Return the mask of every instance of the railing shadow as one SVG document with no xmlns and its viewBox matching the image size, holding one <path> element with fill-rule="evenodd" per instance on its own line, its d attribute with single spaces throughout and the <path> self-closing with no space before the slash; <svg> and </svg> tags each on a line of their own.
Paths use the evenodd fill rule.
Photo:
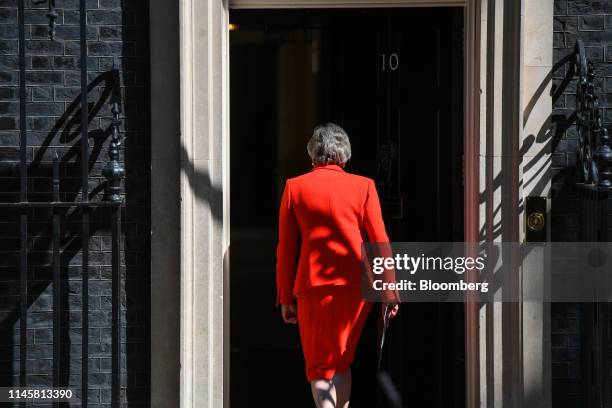
<svg viewBox="0 0 612 408">
<path fill-rule="evenodd" d="M 119 300 L 123 323 L 121 344 L 123 357 L 121 377 L 122 398 L 148 407 L 148 375 L 149 346 L 148 287 L 141 282 L 149 282 L 148 262 L 142 254 L 149 252 L 149 214 L 141 210 L 151 201 L 146 170 L 148 157 L 143 157 L 136 147 L 123 150 L 127 175 L 124 192 L 121 252 L 121 278 L 125 285 L 125 295 Z M 27 377 L 29 385 L 51 385 L 52 373 L 53 276 L 52 259 L 52 211 L 48 208 L 28 209 L 28 296 Z M 28 123 L 28 131 L 47 133 L 39 144 L 33 136 L 27 148 L 33 151 L 32 160 L 27 164 L 29 201 L 52 202 L 52 159 L 56 152 L 60 153 L 60 197 L 63 202 L 80 202 L 81 178 L 81 121 L 80 98 L 78 94 L 52 127 L 36 128 Z M 74 346 L 90 333 L 82 333 L 81 308 L 82 210 L 75 206 L 55 209 L 61 220 L 60 255 L 61 295 L 61 383 L 80 389 L 80 347 Z M 0 210 L 0 290 L 3 295 L 0 300 L 0 386 L 18 386 L 20 371 L 20 272 L 19 265 L 20 243 L 19 208 Z M 111 326 L 111 293 L 108 238 L 111 230 L 111 208 L 92 206 L 89 210 L 90 223 L 88 240 L 91 260 L 87 276 L 96 284 L 90 286 L 90 299 L 97 298 L 97 303 L 90 302 L 90 317 L 96 313 L 98 338 L 90 341 L 99 345 L 90 348 L 90 363 L 100 364 L 89 375 L 104 377 L 111 375 L 101 360 L 110 360 Z M 108 161 L 103 156 L 111 131 L 91 124 L 96 118 L 111 118 L 109 100 L 113 92 L 113 79 L 110 71 L 96 76 L 86 88 L 92 100 L 88 104 L 88 136 L 90 147 L 88 169 L 89 199 L 95 202 L 101 200 L 107 183 L 101 180 L 101 163 Z M 111 58 L 122 73 L 136 70 L 126 62 L 124 56 L 135 57 L 135 42 L 147 49 L 147 36 L 134 38 L 134 28 L 141 15 L 148 15 L 147 6 L 135 1 L 120 0 L 116 7 L 122 9 L 119 36 L 123 46 L 120 54 Z M 4 202 L 19 202 L 19 162 L 4 162 L 0 169 L 0 181 L 5 188 L 0 193 Z M 141 96 L 136 88 L 141 84 L 124 85 L 124 117 L 139 119 L 144 115 L 132 102 Z M 46 1 L 33 0 L 26 8 L 47 13 Z M 102 386 L 95 384 L 89 387 L 104 389 L 111 382 L 101 378 Z M 111 393 L 101 392 L 100 402 L 105 403 Z M 138 127 L 139 132 L 149 130 L 147 124 Z M 146 23 L 141 27 L 144 33 L 149 32 Z"/>
<path fill-rule="evenodd" d="M 52 372 L 51 367 L 52 347 L 48 338 L 41 346 L 33 345 L 34 329 L 52 330 L 52 297 L 53 279 L 50 255 L 53 249 L 51 209 L 28 209 L 28 319 L 28 373 L 37 372 L 45 374 L 28 374 L 27 378 L 30 385 L 52 385 Z M 61 221 L 60 250 L 61 304 L 61 336 L 62 340 L 60 357 L 61 375 L 60 383 L 80 388 L 80 347 L 74 347 L 72 343 L 90 335 L 78 330 L 82 323 L 80 297 L 82 241 L 81 230 L 82 210 L 77 207 L 65 207 L 56 209 Z M 40 145 L 28 167 L 28 175 L 36 178 L 34 189 L 29 195 L 30 201 L 53 201 L 51 185 L 53 171 L 51 159 L 56 150 L 53 145 L 67 146 L 68 150 L 60 157 L 60 195 L 63 202 L 80 202 L 80 192 L 83 187 L 81 177 L 81 123 L 80 95 L 78 95 L 55 124 Z M 0 257 L 0 268 L 5 271 L 3 278 L 4 293 L 10 293 L 11 311 L 3 314 L 0 326 L 0 361 L 0 376 L 2 386 L 13 386 L 19 383 L 19 330 L 15 330 L 21 317 L 19 289 L 19 241 L 20 231 L 18 222 L 20 209 L 3 210 L 0 237 L 8 239 L 8 245 L 3 245 L 4 256 Z M 88 210 L 90 219 L 89 236 L 91 261 L 88 272 L 89 279 L 99 279 L 102 291 L 105 287 L 103 242 L 111 227 L 111 209 L 94 206 Z M 102 89 L 97 100 L 88 104 L 88 125 L 99 116 L 111 97 L 114 84 L 111 72 L 105 72 L 96 77 L 87 87 L 88 93 L 102 85 Z M 111 130 L 98 128 L 88 130 L 90 150 L 88 167 L 89 171 L 88 184 L 93 176 L 101 176 L 92 172 L 102 153 Z M 89 314 L 100 313 L 105 326 L 101 331 L 111 328 L 110 306 L 99 303 L 90 308 Z M 89 200 L 100 201 L 106 185 L 106 180 L 90 188 Z M 11 169 L 4 168 L 1 177 L 20 178 Z M 110 282 L 105 293 L 90 292 L 90 297 L 110 294 Z M 127 372 L 126 384 L 138 382 Z M 123 257 L 130 241 L 126 235 Z M 125 271 L 123 263 L 121 279 L 125 281 Z M 19 201 L 18 193 L 14 193 L 13 201 Z M 99 258 L 92 257 L 91 253 L 100 253 Z M 99 241 L 91 240 L 95 236 L 101 236 Z M 129 197 L 132 193 L 126 189 L 125 196 Z M 124 317 L 129 313 L 124 309 Z M 128 305 L 122 298 L 121 303 Z"/>
<path fill-rule="evenodd" d="M 551 172 L 544 168 L 550 164 L 550 160 L 542 161 L 543 157 L 549 152 L 554 153 L 562 137 L 575 121 L 577 113 L 573 112 L 568 116 L 561 114 L 552 114 L 544 120 L 536 134 L 530 134 L 525 137 L 519 151 L 519 157 L 529 159 L 522 164 L 525 172 L 535 169 L 531 177 L 523 181 L 523 187 L 529 186 L 532 195 L 538 195 L 543 193 L 549 180 L 553 183 L 561 179 L 568 180 L 563 184 L 569 188 L 573 178 L 574 169 L 569 167 L 562 171 L 551 175 L 553 177 L 542 177 L 542 172 Z M 526 104 L 523 114 L 523 127 L 527 122 L 533 109 L 546 90 L 556 72 L 572 61 L 573 53 L 557 61 Z M 560 83 L 551 85 L 550 95 L 553 105 L 568 87 L 572 80 L 575 73 L 572 69 L 568 69 Z M 494 192 L 502 188 L 503 176 L 500 170 L 492 179 L 491 187 Z M 501 221 L 492 226 L 492 235 L 489 239 L 494 240 L 500 237 L 502 232 Z M 532 156 L 524 156 L 536 144 L 548 144 L 548 146 L 541 149 Z M 479 203 L 484 204 L 490 194 L 488 191 L 480 192 Z M 501 210 L 501 203 L 491 210 L 493 220 Z M 486 234 L 487 226 L 483 225 L 480 230 L 480 236 L 484 239 Z M 540 168 L 535 167 L 540 163 Z"/>
</svg>

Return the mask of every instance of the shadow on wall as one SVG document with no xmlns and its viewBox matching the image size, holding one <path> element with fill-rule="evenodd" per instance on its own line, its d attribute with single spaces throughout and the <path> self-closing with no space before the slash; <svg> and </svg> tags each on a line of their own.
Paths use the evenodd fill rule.
<svg viewBox="0 0 612 408">
<path fill-rule="evenodd" d="M 181 170 L 186 176 L 192 191 L 199 200 L 206 202 L 210 205 L 210 210 L 214 221 L 222 222 L 223 210 L 222 191 L 220 186 L 214 186 L 210 176 L 207 172 L 195 169 L 193 166 L 193 162 L 185 146 L 181 144 L 180 148 L 181 166 Z"/>
<path fill-rule="evenodd" d="M 125 297 L 121 298 L 123 326 L 126 334 L 122 339 L 126 359 L 123 363 L 122 387 L 127 388 L 125 397 L 148 404 L 148 379 L 141 376 L 150 371 L 142 354 L 147 354 L 148 342 L 141 343 L 148 337 L 149 318 L 142 308 L 148 310 L 148 289 L 138 279 L 149 279 L 142 272 L 132 267 L 135 263 L 129 258 L 135 253 L 142 252 L 147 243 L 135 236 L 131 214 L 142 212 L 143 190 L 149 187 L 139 182 L 130 182 L 130 175 L 137 171 L 131 168 L 132 150 L 128 147 L 122 151 L 127 174 L 125 182 L 125 205 L 122 211 L 121 278 L 125 283 Z M 31 385 L 50 385 L 52 380 L 52 340 L 51 333 L 53 321 L 52 232 L 51 212 L 45 208 L 28 211 L 28 226 L 29 247 L 28 260 L 28 291 L 27 382 Z M 80 388 L 82 325 L 81 305 L 81 218 L 82 212 L 78 207 L 58 209 L 61 233 L 60 260 L 62 318 L 61 335 L 61 383 Z M 65 202 L 79 202 L 82 185 L 81 172 L 81 114 L 79 93 L 37 148 L 36 153 L 28 166 L 29 197 L 30 201 L 52 201 L 52 158 L 60 149 L 60 199 Z M 95 370 L 90 369 L 90 387 L 103 388 L 111 380 L 92 385 L 92 375 L 110 376 L 100 364 L 111 356 L 111 289 L 110 246 L 111 209 L 93 206 L 89 211 L 90 265 L 88 270 L 90 303 L 89 312 L 90 330 L 89 366 L 96 366 Z M 5 386 L 19 385 L 20 334 L 18 329 L 20 320 L 19 271 L 20 235 L 19 210 L 2 210 L 0 233 L 3 243 L 0 268 L 3 272 L 1 285 L 4 297 L 2 318 L 0 325 L 0 385 Z M 89 124 L 97 117 L 107 114 L 114 84 L 112 71 L 99 74 L 88 86 L 88 94 L 98 98 L 88 104 Z M 100 178 L 103 165 L 108 159 L 100 154 L 106 154 L 111 130 L 109 125 L 106 129 L 90 129 L 88 133 L 90 148 L 88 183 Z M 12 185 L 11 191 L 19 191 L 19 164 L 3 167 L 1 177 Z M 100 201 L 107 183 L 103 181 L 90 186 L 89 200 Z M 33 329 L 41 329 L 45 337 L 41 345 L 34 344 L 34 333 Z M 135 358 L 130 352 L 137 341 L 143 345 Z M 126 109 L 124 117 L 130 117 L 130 104 L 122 104 Z M 7 197 L 12 201 L 19 201 L 19 193 Z M 143 388 L 144 382 L 147 392 L 133 388 L 134 383 Z M 130 100 L 130 89 L 125 87 L 125 99 Z M 100 332 L 92 338 L 91 328 Z M 91 240 L 95 235 L 100 240 Z M 80 397 L 80 389 L 75 393 Z"/>
<path fill-rule="evenodd" d="M 28 212 L 28 235 L 30 239 L 28 258 L 28 357 L 48 362 L 43 364 L 28 360 L 28 373 L 46 373 L 39 376 L 29 374 L 27 380 L 31 384 L 50 382 L 52 360 L 52 351 L 51 345 L 32 346 L 34 335 L 31 328 L 46 328 L 50 330 L 52 326 L 52 307 L 50 302 L 53 288 L 52 266 L 50 256 L 52 249 L 52 232 L 51 215 L 49 210 L 34 210 Z M 31 201 L 53 201 L 51 192 L 52 166 L 50 162 L 56 150 L 49 147 L 54 139 L 71 147 L 60 157 L 60 192 L 62 200 L 68 202 L 77 201 L 82 184 L 80 162 L 81 158 L 80 143 L 80 94 L 70 105 L 46 137 L 28 167 L 29 182 L 48 183 L 48 189 L 38 184 L 29 196 Z M 61 355 L 62 383 L 67 384 L 72 373 L 80 371 L 71 362 L 71 356 L 80 352 L 80 347 L 71 345 L 73 340 L 81 338 L 69 326 L 81 324 L 80 311 L 76 312 L 73 308 L 80 308 L 81 247 L 81 210 L 77 208 L 60 208 L 61 232 L 60 271 L 62 282 L 62 338 L 63 342 Z M 3 251 L 12 251 L 0 259 L 0 267 L 9 274 L 2 277 L 5 282 L 4 293 L 11 294 L 8 298 L 13 310 L 3 316 L 0 341 L 4 351 L 0 356 L 7 364 L 0 364 L 0 374 L 3 386 L 17 385 L 19 369 L 19 331 L 13 329 L 19 326 L 20 312 L 19 279 L 19 242 L 20 230 L 18 221 L 20 212 L 16 208 L 2 212 L 3 227 L 0 231 L 0 237 L 9 238 L 9 246 L 4 246 Z M 89 121 L 96 117 L 112 93 L 112 76 L 110 72 L 101 75 L 89 84 L 88 92 L 104 82 L 98 101 L 89 104 Z M 110 134 L 110 130 L 95 129 L 88 132 L 91 149 L 88 168 L 91 172 L 96 163 Z M 94 207 L 90 211 L 90 238 L 110 226 L 110 213 L 108 209 Z M 4 170 L 0 177 L 12 178 L 18 192 L 19 178 L 18 165 Z M 88 198 L 93 199 L 104 190 L 107 183 L 103 182 L 91 190 Z M 99 279 L 100 267 L 90 266 L 89 278 Z M 14 193 L 14 201 L 18 201 L 18 194 Z M 97 264 L 94 255 L 91 264 Z M 91 246 L 92 251 L 101 250 Z M 75 297 L 80 297 L 77 305 Z"/>
<path fill-rule="evenodd" d="M 574 77 L 575 73 L 573 59 L 575 54 L 571 53 L 558 61 L 555 65 L 553 70 L 553 74 L 568 65 L 565 75 L 559 85 L 553 85 L 551 91 L 552 101 L 553 107 L 568 88 Z M 570 115 L 560 114 L 553 114 L 551 119 L 555 142 L 552 147 L 550 152 L 554 153 L 557 149 L 559 142 L 566 133 L 576 121 L 576 111 L 572 108 Z M 563 180 L 561 189 L 557 190 L 555 195 L 560 196 L 568 196 L 571 192 L 571 185 L 575 182 L 576 170 L 575 163 L 570 161 L 569 166 L 555 173 L 551 181 L 553 184 Z"/>
<path fill-rule="evenodd" d="M 542 161 L 544 156 L 555 151 L 562 137 L 577 119 L 575 111 L 568 116 L 556 114 L 551 114 L 543 121 L 536 135 L 530 134 L 525 137 L 519 151 L 521 162 L 527 158 L 523 165 L 523 173 L 530 173 L 529 179 L 523 179 L 521 183 L 524 188 L 529 187 L 530 195 L 542 195 L 549 181 L 553 183 L 561 179 L 565 180 L 565 186 L 570 187 L 573 181 L 574 167 L 568 167 L 552 176 L 550 168 L 551 158 Z M 525 107 L 523 115 L 523 126 L 525 126 L 535 105 L 543 95 L 554 75 L 568 63 L 572 66 L 573 54 L 569 54 L 556 63 L 539 86 Z M 567 69 L 565 76 L 559 84 L 552 84 L 550 94 L 553 106 L 574 78 L 574 69 Z M 492 184 L 493 192 L 502 188 L 503 174 L 499 171 L 494 177 Z M 494 224 L 492 228 L 493 234 L 490 239 L 494 240 L 500 237 L 502 232 L 501 221 Z M 524 156 L 536 143 L 544 146 L 533 156 Z M 492 219 L 496 219 L 501 210 L 501 203 L 493 209 Z M 486 190 L 480 193 L 480 204 L 484 204 L 489 194 Z M 487 225 L 483 225 L 480 231 L 480 236 L 485 238 Z M 519 207 L 519 212 L 522 211 L 523 203 Z"/>
</svg>

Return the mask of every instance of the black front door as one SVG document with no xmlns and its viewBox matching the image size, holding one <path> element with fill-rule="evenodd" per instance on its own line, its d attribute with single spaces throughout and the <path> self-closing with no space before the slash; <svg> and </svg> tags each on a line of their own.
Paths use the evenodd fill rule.
<svg viewBox="0 0 612 408">
<path fill-rule="evenodd" d="M 350 135 L 353 153 L 346 170 L 376 179 L 387 229 L 393 241 L 459 241 L 463 239 L 461 170 L 462 152 L 461 57 L 462 9 L 431 9 L 409 9 L 250 11 L 232 12 L 231 55 L 231 275 L 231 388 L 233 407 L 257 406 L 271 400 L 271 406 L 312 407 L 296 328 L 284 325 L 274 307 L 274 263 L 278 204 L 284 179 L 308 171 L 310 163 L 305 146 L 315 124 L 330 121 L 342 125 Z M 390 331 L 384 366 L 401 392 L 406 406 L 463 407 L 463 326 L 462 305 L 404 304 Z M 353 372 L 354 382 L 352 407 L 385 407 L 384 399 L 377 386 L 375 364 L 376 316 L 372 314 L 359 346 Z"/>
</svg>

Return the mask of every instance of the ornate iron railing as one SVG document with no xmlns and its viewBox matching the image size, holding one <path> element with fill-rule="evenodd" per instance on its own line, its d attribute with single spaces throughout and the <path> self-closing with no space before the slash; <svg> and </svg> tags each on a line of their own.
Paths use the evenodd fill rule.
<svg viewBox="0 0 612 408">
<path fill-rule="evenodd" d="M 580 205 L 579 240 L 583 242 L 608 242 L 608 219 L 610 195 L 612 194 L 612 151 L 608 132 L 602 123 L 602 114 L 599 104 L 599 100 L 595 92 L 595 68 L 593 62 L 587 58 L 584 45 L 581 40 L 577 40 L 574 49 L 574 60 L 570 74 L 577 76 L 576 95 L 576 129 L 578 137 L 577 178 L 577 191 Z M 583 380 L 583 406 L 610 407 L 609 378 L 609 332 L 606 328 L 609 320 L 610 305 L 606 303 L 581 303 L 581 361 Z"/>
<path fill-rule="evenodd" d="M 575 45 L 574 54 L 575 60 L 571 67 L 578 79 L 576 87 L 576 129 L 578 137 L 578 155 L 577 160 L 578 182 L 602 188 L 612 188 L 612 151 L 607 130 L 602 124 L 602 114 L 599 105 L 599 100 L 595 92 L 595 84 L 594 63 L 587 58 L 582 40 L 577 40 Z"/>
<path fill-rule="evenodd" d="M 19 386 L 27 387 L 27 362 L 28 266 L 29 249 L 28 219 L 31 209 L 49 208 L 51 213 L 53 308 L 53 386 L 66 387 L 62 382 L 63 373 L 61 339 L 62 318 L 60 260 L 62 233 L 60 220 L 69 210 L 80 210 L 82 260 L 81 264 L 82 326 L 81 407 L 87 407 L 89 343 L 89 293 L 88 288 L 90 213 L 91 209 L 109 208 L 111 213 L 109 224 L 111 231 L 112 304 L 112 407 L 119 407 L 121 391 L 121 346 L 121 295 L 120 258 L 121 214 L 123 203 L 121 192 L 121 182 L 124 176 L 124 170 L 119 160 L 120 136 L 119 130 L 121 106 L 118 69 L 113 68 L 111 73 L 113 90 L 110 100 L 113 117 L 110 131 L 109 160 L 102 174 L 107 178 L 104 200 L 90 201 L 90 192 L 88 187 L 90 152 L 88 125 L 90 118 L 88 98 L 87 39 L 87 0 L 80 0 L 80 70 L 81 84 L 80 107 L 80 166 L 80 201 L 62 201 L 60 193 L 60 162 L 62 158 L 54 154 L 52 166 L 52 190 L 51 201 L 28 201 L 28 169 L 27 154 L 28 144 L 26 79 L 25 14 L 25 0 L 18 0 L 19 51 L 19 121 L 20 125 L 19 172 L 20 185 L 19 202 L 0 202 L 0 209 L 15 209 L 20 215 L 20 252 L 19 271 L 20 277 Z M 49 41 L 55 41 L 57 14 L 54 0 L 49 0 Z"/>
</svg>

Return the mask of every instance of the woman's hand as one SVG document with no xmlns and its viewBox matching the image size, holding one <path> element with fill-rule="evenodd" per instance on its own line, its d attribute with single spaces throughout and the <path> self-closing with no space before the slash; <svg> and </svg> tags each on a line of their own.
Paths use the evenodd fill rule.
<svg viewBox="0 0 612 408">
<path fill-rule="evenodd" d="M 399 303 L 395 302 L 393 302 L 388 304 L 388 308 L 385 308 L 383 308 L 383 313 L 384 313 L 386 309 L 388 319 L 392 319 L 393 318 L 398 314 L 399 310 Z"/>
<path fill-rule="evenodd" d="M 282 303 L 281 308 L 282 317 L 285 323 L 293 324 L 297 324 L 297 309 L 295 304 L 283 304 Z"/>
</svg>

